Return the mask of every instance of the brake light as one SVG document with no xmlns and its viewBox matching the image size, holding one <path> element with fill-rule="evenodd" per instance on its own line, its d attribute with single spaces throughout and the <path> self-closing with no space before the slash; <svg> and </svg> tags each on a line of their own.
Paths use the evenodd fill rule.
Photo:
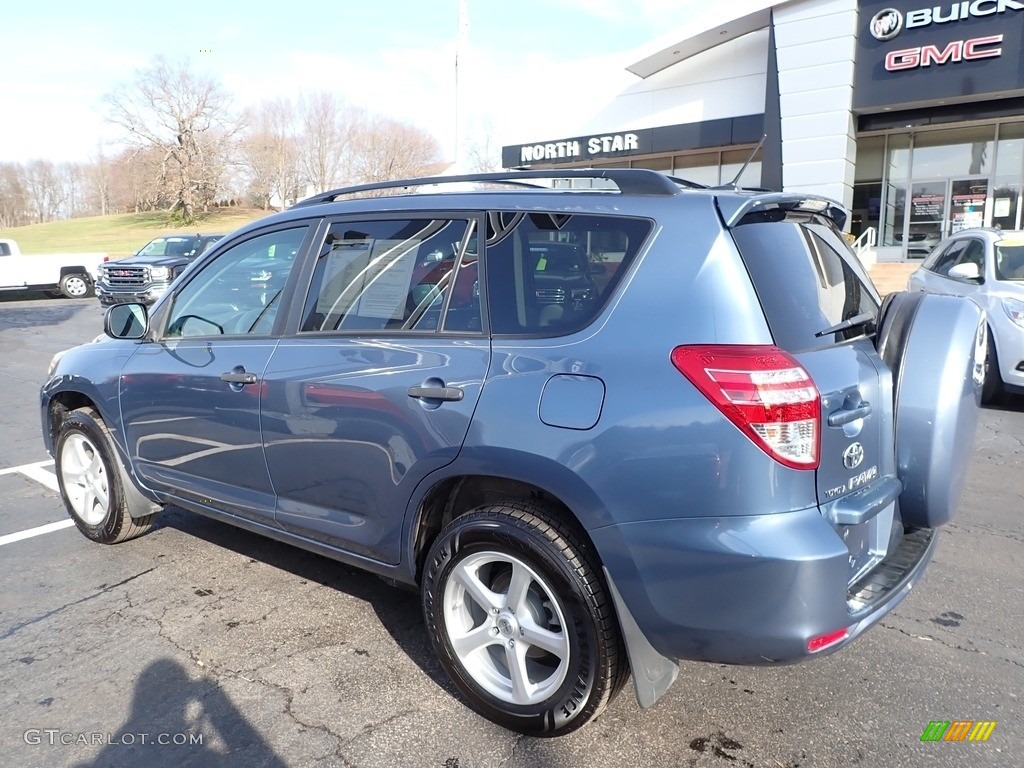
<svg viewBox="0 0 1024 768">
<path fill-rule="evenodd" d="M 671 355 L 673 365 L 734 424 L 768 455 L 785 466 L 797 469 L 814 469 L 818 468 L 821 413 L 820 395 L 808 372 L 791 356 L 774 346 L 746 345 L 695 345 L 675 347 Z"/>
</svg>

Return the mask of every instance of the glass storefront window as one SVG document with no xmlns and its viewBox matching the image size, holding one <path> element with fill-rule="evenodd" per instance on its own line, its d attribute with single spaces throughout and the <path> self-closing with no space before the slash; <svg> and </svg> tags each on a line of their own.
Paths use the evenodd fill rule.
<svg viewBox="0 0 1024 768">
<path fill-rule="evenodd" d="M 999 126 L 999 142 L 997 148 L 995 170 L 997 176 L 1018 178 L 1024 168 L 1024 122 L 1008 123 Z"/>
<path fill-rule="evenodd" d="M 701 153 L 674 156 L 674 164 L 673 175 L 698 183 L 710 186 L 719 185 L 719 152 Z"/>
<path fill-rule="evenodd" d="M 753 148 L 746 150 L 722 151 L 721 179 L 720 183 L 725 184 L 732 182 L 751 156 Z M 759 187 L 761 182 L 761 150 L 759 150 L 736 182 L 742 187 Z"/>
<path fill-rule="evenodd" d="M 885 136 L 863 137 L 857 141 L 856 153 L 855 182 L 880 182 L 883 177 L 883 171 L 885 151 Z"/>
<path fill-rule="evenodd" d="M 665 156 L 663 157 L 651 158 L 640 160 L 632 161 L 632 167 L 654 170 L 664 172 L 670 172 L 673 168 L 673 160 L 671 156 Z"/>
<path fill-rule="evenodd" d="M 922 132 L 915 135 L 912 172 L 915 179 L 948 178 L 953 176 L 990 174 L 992 170 L 994 131 L 994 125 L 976 127 Z"/>
<path fill-rule="evenodd" d="M 893 134 L 888 137 L 888 156 L 886 166 L 886 177 L 889 182 L 908 181 L 910 174 L 910 134 Z"/>
</svg>

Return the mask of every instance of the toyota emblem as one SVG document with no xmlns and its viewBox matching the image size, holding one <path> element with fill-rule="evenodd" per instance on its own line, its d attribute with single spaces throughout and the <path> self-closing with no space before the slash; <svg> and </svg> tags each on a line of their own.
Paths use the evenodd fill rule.
<svg viewBox="0 0 1024 768">
<path fill-rule="evenodd" d="M 862 463 L 864 458 L 864 450 L 861 443 L 855 442 L 846 448 L 843 454 L 843 462 L 845 467 L 849 469 L 854 469 Z"/>
</svg>

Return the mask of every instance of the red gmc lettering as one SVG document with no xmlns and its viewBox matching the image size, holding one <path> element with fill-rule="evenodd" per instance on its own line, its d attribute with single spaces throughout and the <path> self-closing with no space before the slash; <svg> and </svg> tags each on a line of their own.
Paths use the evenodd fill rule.
<svg viewBox="0 0 1024 768">
<path fill-rule="evenodd" d="M 983 46 L 1002 44 L 1003 38 L 1003 34 L 991 36 L 978 38 L 966 41 L 964 44 L 963 56 L 965 60 L 974 60 L 978 59 L 999 57 L 1002 53 L 1002 48 L 990 48 L 986 50 L 977 50 Z"/>
<path fill-rule="evenodd" d="M 924 67 L 928 66 L 932 63 L 943 64 L 948 61 L 961 62 L 964 41 L 954 41 L 949 44 L 944 51 L 940 53 L 937 46 L 931 45 L 921 47 L 921 61 L 920 66 Z"/>
<path fill-rule="evenodd" d="M 936 64 L 940 65 L 950 62 L 957 62 L 999 57 L 1002 53 L 1002 47 L 990 47 L 1003 43 L 1003 34 L 951 42 L 941 51 L 934 45 L 891 51 L 885 55 L 885 69 L 892 72 L 926 67 Z"/>
</svg>

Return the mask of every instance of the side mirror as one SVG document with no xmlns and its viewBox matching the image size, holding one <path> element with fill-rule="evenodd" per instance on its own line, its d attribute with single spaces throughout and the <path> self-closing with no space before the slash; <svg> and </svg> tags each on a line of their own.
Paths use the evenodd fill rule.
<svg viewBox="0 0 1024 768">
<path fill-rule="evenodd" d="M 123 303 L 111 306 L 107 311 L 104 318 L 104 332 L 109 336 L 116 339 L 142 339 L 148 331 L 148 313 L 146 307 L 139 303 Z"/>
<path fill-rule="evenodd" d="M 981 274 L 979 266 L 974 263 L 961 263 L 949 269 L 948 274 L 949 278 L 962 282 L 971 283 L 975 283 L 979 282 L 981 278 Z"/>
</svg>

